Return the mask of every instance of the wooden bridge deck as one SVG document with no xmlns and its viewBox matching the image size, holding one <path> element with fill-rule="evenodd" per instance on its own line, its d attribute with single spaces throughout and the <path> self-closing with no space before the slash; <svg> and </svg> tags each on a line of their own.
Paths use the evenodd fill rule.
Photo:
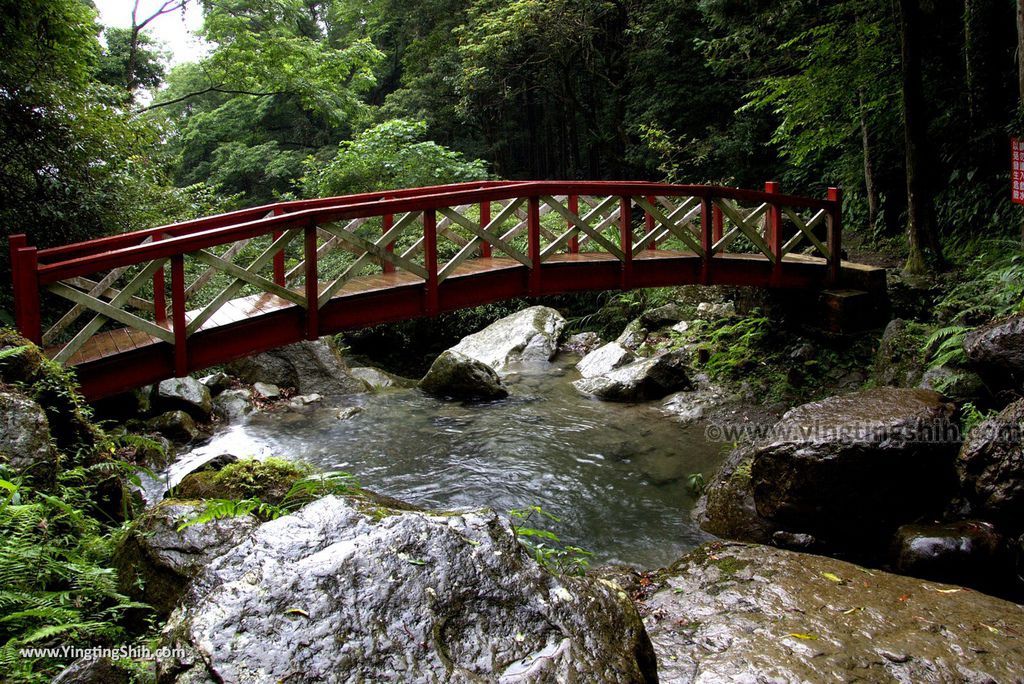
<svg viewBox="0 0 1024 684">
<path fill-rule="evenodd" d="M 274 294 L 264 293 L 231 300 L 198 329 L 196 347 L 190 365 L 204 367 L 303 339 L 302 308 Z M 70 360 L 89 396 L 98 397 L 171 374 L 174 363 L 172 345 L 130 327 L 96 333 Z M 423 280 L 405 271 L 359 276 L 346 284 L 321 311 L 321 327 L 324 334 L 423 315 Z M 440 288 L 441 311 L 448 311 L 517 296 L 532 296 L 527 283 L 528 269 L 512 258 L 475 258 L 460 265 Z M 827 266 L 823 258 L 787 254 L 783 280 L 772 283 L 771 262 L 762 254 L 724 254 L 717 257 L 709 284 L 765 286 L 788 288 L 823 287 Z M 604 252 L 554 255 L 543 267 L 549 281 L 540 294 L 547 295 L 583 290 L 620 288 L 620 264 L 616 257 Z M 702 283 L 699 255 L 686 251 L 647 250 L 634 254 L 634 286 L 652 287 Z M 849 262 L 842 262 L 843 285 L 870 290 L 885 282 L 883 270 Z M 506 281 L 503 294 L 494 297 L 494 276 Z M 256 338 L 268 339 L 256 349 L 251 341 Z M 60 347 L 51 347 L 46 352 L 54 355 Z M 185 320 L 191 321 L 196 312 L 190 311 Z M 279 334 L 267 334 L 274 328 Z"/>
</svg>

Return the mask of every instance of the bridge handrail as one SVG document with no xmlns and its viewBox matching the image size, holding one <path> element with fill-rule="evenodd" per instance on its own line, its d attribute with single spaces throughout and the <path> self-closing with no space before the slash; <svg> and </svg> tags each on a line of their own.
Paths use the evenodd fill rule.
<svg viewBox="0 0 1024 684">
<path fill-rule="evenodd" d="M 183 258 L 198 259 L 210 267 L 306 308 L 308 335 L 317 335 L 317 312 L 349 275 L 328 283 L 318 277 L 319 233 L 332 233 L 356 246 L 357 264 L 377 263 L 386 272 L 399 267 L 423 279 L 428 303 L 437 301 L 439 284 L 470 256 L 491 256 L 491 245 L 530 269 L 531 292 L 540 291 L 540 264 L 559 251 L 578 252 L 578 244 L 589 239 L 622 262 L 623 287 L 629 287 L 634 250 L 652 249 L 664 236 L 675 236 L 709 268 L 716 254 L 724 253 L 737 237 L 746 236 L 781 278 L 781 261 L 804 239 L 827 261 L 829 283 L 838 281 L 841 255 L 841 190 L 830 187 L 827 200 L 779 193 L 778 183 L 767 183 L 764 191 L 707 185 L 681 185 L 635 181 L 479 181 L 456 184 L 284 202 L 42 250 L 28 245 L 26 235 L 11 235 L 10 243 L 17 325 L 27 338 L 42 342 L 40 289 L 48 289 L 76 304 L 46 335 L 49 340 L 87 309 L 99 314 L 57 357 L 67 356 L 109 319 L 123 321 L 152 336 L 174 342 L 180 370 L 187 367 L 185 339 L 214 314 L 204 309 L 198 320 L 186 321 L 185 305 L 197 283 L 186 287 Z M 272 245 L 249 270 L 226 261 L 234 246 L 220 257 L 206 249 L 271 236 Z M 303 261 L 292 269 L 305 281 L 302 290 L 288 290 L 284 248 L 292 238 L 303 234 Z M 345 220 L 358 227 L 364 219 L 381 217 L 384 235 L 373 242 L 329 226 Z M 437 245 L 442 226 L 438 218 L 473 235 L 468 242 L 445 229 L 444 236 L 460 247 L 454 258 L 439 259 Z M 406 253 L 392 252 L 395 238 L 417 222 L 422 223 L 421 239 Z M 569 229 L 557 236 L 541 225 L 541 214 L 554 211 L 566 221 Z M 126 268 L 146 265 L 122 291 L 112 287 Z M 167 319 L 164 266 L 169 260 L 171 268 L 172 321 Z M 142 304 L 155 316 L 155 323 L 124 312 L 120 308 Z M 634 243 L 634 210 L 642 213 L 647 226 L 642 238 Z M 152 301 L 134 296 L 142 279 L 152 278 Z M 518 214 L 522 221 L 506 236 L 491 232 Z M 507 237 L 525 228 L 529 246 L 514 247 Z M 579 198 L 605 197 L 591 205 L 587 218 L 579 210 Z M 479 222 L 458 212 L 479 204 Z M 824 243 L 813 234 L 816 224 L 828 225 Z M 493 222 L 490 216 L 491 202 L 506 202 Z M 257 274 L 273 260 L 273 280 Z M 783 235 L 787 218 L 797 230 L 786 241 Z M 112 272 L 96 282 L 83 277 L 102 271 Z M 744 215 L 740 203 L 760 205 Z M 601 232 L 619 226 L 611 241 Z M 725 219 L 734 227 L 723 235 Z M 797 214 L 811 209 L 810 220 Z M 666 198 L 687 198 L 677 204 Z"/>
<path fill-rule="evenodd" d="M 677 185 L 636 181 L 582 181 L 578 182 L 525 181 L 512 183 L 494 182 L 481 188 L 479 183 L 418 189 L 266 205 L 257 209 L 263 214 L 252 218 L 257 210 L 245 210 L 217 216 L 210 219 L 241 218 L 225 225 L 208 226 L 203 219 L 171 225 L 165 228 L 153 229 L 77 243 L 60 248 L 38 251 L 38 258 L 78 254 L 72 248 L 85 249 L 100 242 L 106 248 L 99 252 L 38 265 L 40 285 L 94 272 L 195 251 L 265 234 L 272 231 L 303 227 L 310 222 L 317 224 L 368 216 L 382 216 L 465 204 L 541 195 L 570 195 L 595 194 L 628 196 L 641 195 L 686 196 L 766 203 L 770 205 L 824 210 L 838 214 L 840 207 L 837 201 L 719 186 L 697 185 Z M 120 247 L 115 240 L 128 237 L 144 239 L 158 233 L 171 233 L 172 237 L 156 241 Z M 293 208 L 292 212 L 267 216 L 275 208 Z M 461 189 L 469 184 L 473 189 Z M 384 194 L 395 198 L 383 199 Z"/>
</svg>

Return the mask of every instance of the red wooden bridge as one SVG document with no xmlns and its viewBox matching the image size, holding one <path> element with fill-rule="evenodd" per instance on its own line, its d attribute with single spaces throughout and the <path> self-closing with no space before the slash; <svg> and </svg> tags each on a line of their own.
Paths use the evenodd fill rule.
<svg viewBox="0 0 1024 684">
<path fill-rule="evenodd" d="M 763 192 L 722 187 L 628 182 L 494 182 L 470 183 L 281 203 L 48 249 L 32 248 L 23 234 L 10 236 L 17 324 L 22 334 L 44 347 L 52 358 L 75 367 L 85 396 L 94 399 L 304 339 L 375 324 L 435 314 L 510 298 L 586 290 L 623 289 L 696 283 L 820 289 L 858 278 L 857 265 L 840 262 L 840 190 L 830 188 L 827 199 L 788 196 L 770 182 Z"/>
</svg>

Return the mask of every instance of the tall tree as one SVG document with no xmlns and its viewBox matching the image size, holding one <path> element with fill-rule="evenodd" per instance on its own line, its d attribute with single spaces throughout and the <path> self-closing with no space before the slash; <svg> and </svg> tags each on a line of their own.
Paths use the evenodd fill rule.
<svg viewBox="0 0 1024 684">
<path fill-rule="evenodd" d="M 919 0 L 899 0 L 899 20 L 901 55 L 901 90 L 903 109 L 904 142 L 906 161 L 908 257 L 905 268 L 908 273 L 920 274 L 944 266 L 944 261 L 935 218 L 935 194 L 931 175 L 933 171 L 928 136 L 928 117 L 924 91 L 921 38 L 923 24 Z"/>
</svg>

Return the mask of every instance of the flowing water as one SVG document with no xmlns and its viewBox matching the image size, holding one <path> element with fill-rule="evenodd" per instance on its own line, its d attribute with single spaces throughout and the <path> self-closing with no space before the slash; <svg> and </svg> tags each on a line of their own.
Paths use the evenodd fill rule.
<svg viewBox="0 0 1024 684">
<path fill-rule="evenodd" d="M 321 469 L 350 471 L 367 488 L 426 508 L 489 507 L 502 511 L 536 505 L 561 519 L 559 523 L 539 519 L 531 525 L 553 530 L 565 541 L 594 552 L 593 563 L 615 562 L 653 568 L 672 562 L 683 552 L 710 538 L 689 519 L 695 501 L 687 482 L 689 474 L 700 472 L 708 479 L 722 459 L 721 445 L 706 443 L 701 425 L 684 427 L 660 411 L 658 402 L 638 405 L 607 403 L 581 396 L 570 383 L 578 377 L 571 357 L 561 357 L 546 371 L 524 370 L 505 379 L 512 396 L 502 401 L 468 404 L 439 401 L 410 388 L 348 397 L 346 405 L 363 409 L 350 419 L 338 420 L 338 406 L 315 406 L 255 414 L 246 424 L 234 425 L 185 458 L 178 466 L 224 453 L 257 457 L 275 456 L 306 461 Z"/>
</svg>

